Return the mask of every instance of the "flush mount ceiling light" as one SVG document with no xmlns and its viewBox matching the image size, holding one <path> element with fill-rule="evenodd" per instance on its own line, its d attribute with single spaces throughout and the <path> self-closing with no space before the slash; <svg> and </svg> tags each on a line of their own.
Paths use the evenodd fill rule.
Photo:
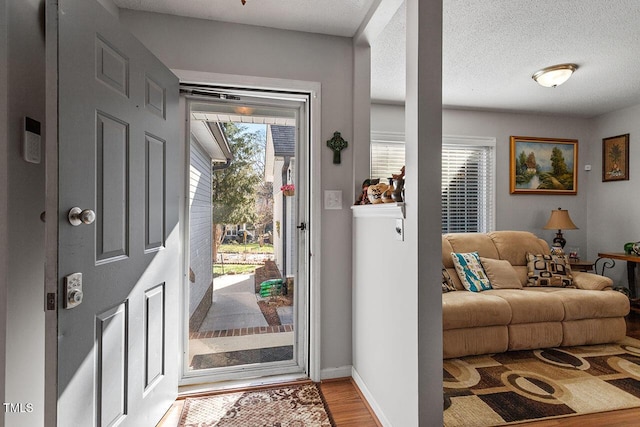
<svg viewBox="0 0 640 427">
<path fill-rule="evenodd" d="M 567 81 L 578 67 L 577 64 L 569 63 L 551 66 L 544 68 L 535 72 L 532 77 L 539 85 L 546 87 L 556 87 Z"/>
</svg>

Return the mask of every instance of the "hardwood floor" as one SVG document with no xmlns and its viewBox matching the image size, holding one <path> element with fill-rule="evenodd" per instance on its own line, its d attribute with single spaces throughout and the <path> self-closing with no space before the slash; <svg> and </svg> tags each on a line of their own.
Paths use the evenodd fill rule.
<svg viewBox="0 0 640 427">
<path fill-rule="evenodd" d="M 360 393 L 357 387 L 350 378 L 322 381 L 320 387 L 335 423 L 339 427 L 381 427 L 381 425 Z"/>
</svg>

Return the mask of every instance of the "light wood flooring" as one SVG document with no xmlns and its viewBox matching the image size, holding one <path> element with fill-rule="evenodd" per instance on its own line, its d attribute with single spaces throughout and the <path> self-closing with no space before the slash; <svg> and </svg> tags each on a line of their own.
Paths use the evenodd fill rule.
<svg viewBox="0 0 640 427">
<path fill-rule="evenodd" d="M 320 386 L 334 420 L 338 427 L 380 427 L 381 425 L 371 410 L 351 378 L 323 381 Z M 552 420 L 540 421 L 519 424 L 519 426 L 532 427 L 584 427 L 588 426 L 609 427 L 636 427 L 640 425 L 640 408 L 630 409 L 586 415 L 561 418 Z M 627 335 L 640 340 L 640 309 L 634 309 L 627 318 Z M 177 427 L 183 401 L 178 400 L 157 427 Z"/>
</svg>

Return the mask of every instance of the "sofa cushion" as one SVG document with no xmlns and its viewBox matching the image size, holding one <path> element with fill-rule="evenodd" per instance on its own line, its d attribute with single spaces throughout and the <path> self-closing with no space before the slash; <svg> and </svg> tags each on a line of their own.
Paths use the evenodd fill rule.
<svg viewBox="0 0 640 427">
<path fill-rule="evenodd" d="M 487 295 L 496 296 L 502 298 L 509 304 L 511 311 L 511 319 L 510 324 L 538 323 L 545 322 L 559 322 L 563 320 L 565 315 L 562 300 L 555 292 L 533 292 L 526 289 L 500 289 L 485 292 Z"/>
<path fill-rule="evenodd" d="M 483 233 L 451 233 L 443 235 L 443 239 L 447 240 L 451 247 L 451 252 L 461 253 L 478 252 L 480 256 L 497 259 L 500 258 L 493 242 L 487 234 Z M 448 266 L 446 262 L 444 266 Z"/>
<path fill-rule="evenodd" d="M 472 292 L 480 292 L 486 290 L 491 289 L 491 284 L 486 275 L 477 252 L 465 253 L 452 253 L 451 254 L 457 274 L 465 288 L 466 289 Z"/>
<path fill-rule="evenodd" d="M 623 294 L 619 292 L 611 290 L 602 291 L 598 290 L 563 289 L 553 294 L 559 296 L 564 308 L 564 321 L 617 317 L 621 317 L 625 316 L 629 313 L 630 307 L 629 299 Z"/>
<path fill-rule="evenodd" d="M 556 287 L 574 287 L 572 283 L 572 277 L 570 265 L 565 256 L 527 253 L 528 269 L 528 279 L 527 286 Z"/>
<path fill-rule="evenodd" d="M 610 277 L 603 276 L 596 274 L 585 272 L 572 271 L 573 280 L 573 284 L 580 289 L 595 290 L 604 290 L 613 287 L 613 281 Z"/>
<path fill-rule="evenodd" d="M 442 291 L 443 293 L 447 292 L 456 291 L 456 288 L 449 273 L 445 267 L 443 265 L 442 270 Z"/>
<path fill-rule="evenodd" d="M 509 261 L 512 266 L 526 266 L 527 262 L 526 255 L 528 252 L 536 254 L 549 254 L 549 246 L 545 241 L 539 238 L 534 233 L 523 231 L 495 231 L 487 234 L 494 244 L 499 257 L 492 257 Z"/>
<path fill-rule="evenodd" d="M 493 289 L 522 289 L 522 285 L 519 277 L 516 271 L 510 263 L 506 260 L 498 260 L 482 257 L 480 259 L 484 270 L 490 282 Z"/>
<path fill-rule="evenodd" d="M 512 315 L 510 306 L 504 299 L 497 296 L 485 295 L 485 293 L 459 292 L 442 293 L 443 330 L 448 330 L 462 328 L 469 328 L 489 326 L 504 326 L 509 324 Z"/>
</svg>

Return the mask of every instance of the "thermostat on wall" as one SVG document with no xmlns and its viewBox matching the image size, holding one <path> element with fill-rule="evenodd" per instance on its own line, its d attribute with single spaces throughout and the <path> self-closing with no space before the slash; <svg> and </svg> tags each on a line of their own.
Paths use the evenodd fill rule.
<svg viewBox="0 0 640 427">
<path fill-rule="evenodd" d="M 29 117 L 25 117 L 24 124 L 24 131 L 22 147 L 22 155 L 24 160 L 28 162 L 37 164 L 41 162 L 41 123 Z"/>
</svg>

